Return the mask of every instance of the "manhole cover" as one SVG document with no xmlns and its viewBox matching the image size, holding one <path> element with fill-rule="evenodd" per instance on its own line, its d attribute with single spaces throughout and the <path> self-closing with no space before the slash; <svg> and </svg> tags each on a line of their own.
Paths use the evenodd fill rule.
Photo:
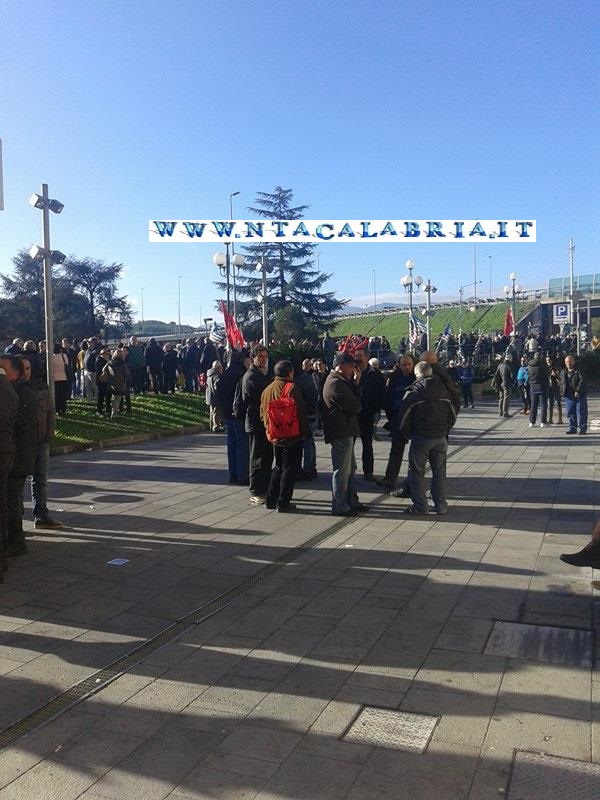
<svg viewBox="0 0 600 800">
<path fill-rule="evenodd" d="M 498 621 L 494 625 L 484 653 L 541 662 L 588 667 L 592 666 L 593 639 L 591 630 L 573 629 Z"/>
<path fill-rule="evenodd" d="M 343 737 L 344 740 L 383 748 L 407 750 L 415 752 L 424 752 L 429 742 L 438 719 L 437 717 L 378 708 L 374 707 L 364 707 Z"/>
<path fill-rule="evenodd" d="M 555 757 L 517 751 L 514 762 L 507 800 L 567 800 L 597 800 L 600 796 L 600 765 Z"/>
</svg>

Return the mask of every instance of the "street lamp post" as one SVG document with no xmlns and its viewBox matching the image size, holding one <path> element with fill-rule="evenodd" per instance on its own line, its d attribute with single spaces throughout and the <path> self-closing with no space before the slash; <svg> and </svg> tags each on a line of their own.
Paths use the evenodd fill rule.
<svg viewBox="0 0 600 800">
<path fill-rule="evenodd" d="M 431 316 L 431 293 L 437 292 L 437 287 L 433 286 L 430 279 L 428 279 L 424 287 L 424 291 L 426 292 L 427 296 L 426 318 L 427 336 L 427 350 L 431 350 L 431 326 L 430 322 Z"/>
<path fill-rule="evenodd" d="M 256 264 L 256 270 L 261 272 L 262 276 L 262 293 L 260 297 L 260 301 L 262 306 L 262 338 L 263 344 L 266 348 L 268 345 L 268 303 L 267 280 L 267 273 L 271 273 L 273 269 L 272 267 L 266 265 L 264 256 Z"/>
<path fill-rule="evenodd" d="M 44 267 L 44 296 L 47 382 L 52 404 L 54 400 L 54 383 L 52 371 L 52 357 L 54 346 L 53 317 L 52 272 L 52 264 L 59 264 L 65 262 L 66 256 L 59 251 L 50 251 L 50 235 L 49 210 L 60 214 L 64 207 L 60 201 L 49 198 L 48 184 L 42 184 L 41 195 L 33 194 L 29 201 L 32 206 L 42 210 L 43 249 L 35 245 L 30 251 L 30 255 L 35 261 L 43 257 Z"/>
<path fill-rule="evenodd" d="M 221 252 L 215 253 L 213 256 L 213 261 L 219 268 L 221 276 L 226 278 L 226 295 L 227 309 L 228 313 L 231 313 L 231 303 L 230 298 L 231 288 L 230 284 L 231 268 L 231 264 L 233 263 L 234 268 L 244 265 L 244 257 L 236 253 L 231 260 L 228 247 L 225 254 Z"/>
<path fill-rule="evenodd" d="M 233 261 L 233 268 L 232 272 L 233 280 L 233 315 L 237 320 L 237 293 L 235 257 L 234 243 L 232 241 L 231 246 L 231 254 Z M 232 221 L 233 217 L 233 205 L 232 198 L 240 194 L 239 190 L 229 194 L 229 220 Z M 226 253 L 229 254 L 229 242 L 226 246 Z"/>
<path fill-rule="evenodd" d="M 413 292 L 418 292 L 423 282 L 423 278 L 419 275 L 413 276 L 412 271 L 415 265 L 413 260 L 410 259 L 405 262 L 405 266 L 408 271 L 408 274 L 403 276 L 400 281 L 408 295 L 409 301 L 409 325 L 408 332 L 409 344 L 411 343 L 410 336 L 411 325 L 413 316 Z"/>
<path fill-rule="evenodd" d="M 181 282 L 182 274 L 179 274 L 178 277 L 178 337 L 181 338 Z"/>
</svg>

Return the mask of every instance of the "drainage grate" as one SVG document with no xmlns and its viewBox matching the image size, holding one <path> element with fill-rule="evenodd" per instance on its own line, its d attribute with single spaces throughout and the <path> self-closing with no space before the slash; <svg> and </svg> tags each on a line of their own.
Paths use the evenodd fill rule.
<svg viewBox="0 0 600 800">
<path fill-rule="evenodd" d="M 589 630 L 565 628 L 498 621 L 494 624 L 484 653 L 547 663 L 587 667 L 591 667 L 593 656 L 593 634 Z"/>
<path fill-rule="evenodd" d="M 597 800 L 600 796 L 600 765 L 538 754 L 516 751 L 507 800 L 565 800 Z"/>
<path fill-rule="evenodd" d="M 342 738 L 342 740 L 384 748 L 424 753 L 428 745 L 439 718 L 425 715 L 367 706 L 362 709 Z"/>
<path fill-rule="evenodd" d="M 221 610 L 249 589 L 273 575 L 308 550 L 335 534 L 353 520 L 350 518 L 339 521 L 322 532 L 314 536 L 303 544 L 285 553 L 278 559 L 217 597 L 182 617 L 176 622 L 126 655 L 97 671 L 82 681 L 77 683 L 47 703 L 6 728 L 0 732 L 0 749 L 7 747 L 23 736 L 30 733 L 91 695 L 99 691 L 134 666 L 164 646 Z"/>
</svg>

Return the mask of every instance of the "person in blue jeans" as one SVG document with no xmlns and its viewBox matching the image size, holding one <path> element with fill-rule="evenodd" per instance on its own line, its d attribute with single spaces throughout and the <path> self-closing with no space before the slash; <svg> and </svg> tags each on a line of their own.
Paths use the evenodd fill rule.
<svg viewBox="0 0 600 800">
<path fill-rule="evenodd" d="M 468 360 L 463 359 L 461 366 L 458 370 L 461 386 L 463 396 L 464 408 L 466 408 L 470 405 L 473 409 L 474 407 L 472 388 L 473 381 L 475 376 L 474 371 Z"/>
<path fill-rule="evenodd" d="M 565 369 L 561 377 L 561 390 L 564 397 L 568 424 L 567 434 L 578 434 L 583 435 L 587 433 L 588 412 L 586 388 L 584 379 L 580 371 L 575 366 L 575 358 L 569 355 L 565 359 Z"/>
</svg>

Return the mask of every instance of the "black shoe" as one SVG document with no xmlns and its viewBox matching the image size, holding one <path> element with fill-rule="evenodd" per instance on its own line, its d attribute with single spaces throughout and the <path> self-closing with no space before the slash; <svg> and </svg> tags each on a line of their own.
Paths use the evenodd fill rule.
<svg viewBox="0 0 600 800">
<path fill-rule="evenodd" d="M 5 545 L 5 557 L 7 558 L 19 556 L 27 554 L 28 550 L 25 542 L 18 542 L 8 541 Z"/>
<path fill-rule="evenodd" d="M 596 569 L 600 569 L 600 543 L 596 542 L 591 542 L 580 551 L 572 554 L 560 554 L 560 560 L 570 565 L 581 567 L 591 567 Z"/>
<path fill-rule="evenodd" d="M 296 504 L 292 503 L 289 503 L 285 505 L 277 505 L 276 510 L 277 512 L 282 513 L 287 513 L 294 512 L 296 509 Z"/>
</svg>

